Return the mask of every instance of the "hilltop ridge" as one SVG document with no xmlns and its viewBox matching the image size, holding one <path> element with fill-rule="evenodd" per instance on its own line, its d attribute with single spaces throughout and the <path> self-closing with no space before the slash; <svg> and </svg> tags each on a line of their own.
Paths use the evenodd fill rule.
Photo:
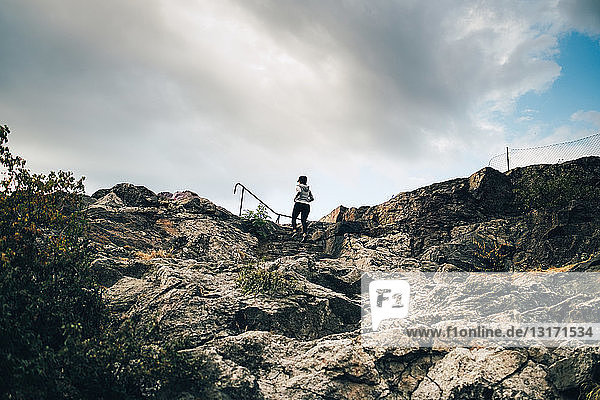
<svg viewBox="0 0 600 400">
<path fill-rule="evenodd" d="M 600 265 L 600 158 L 590 157 L 561 164 L 532 166 L 502 173 L 487 167 L 470 176 L 439 183 L 395 196 L 389 201 L 373 207 L 339 208 L 309 227 L 309 240 L 303 244 L 289 235 L 289 228 L 268 222 L 262 230 L 190 191 L 178 195 L 156 194 L 142 186 L 123 184 L 98 191 L 87 199 L 91 238 L 96 256 L 92 266 L 106 289 L 104 295 L 112 311 L 141 327 L 153 325 L 159 341 L 183 340 L 186 354 L 214 361 L 218 377 L 211 398 L 226 399 L 427 399 L 511 398 L 538 399 L 577 398 L 584 386 L 595 382 L 600 352 L 594 348 L 550 349 L 531 348 L 369 349 L 360 344 L 360 278 L 364 271 L 522 271 L 560 268 L 576 271 L 596 271 Z M 274 274 L 286 294 L 248 292 L 243 278 L 256 269 Z M 196 398 L 194 393 L 182 390 L 180 399 Z M 455 307 L 467 307 L 472 299 L 466 298 Z"/>
</svg>

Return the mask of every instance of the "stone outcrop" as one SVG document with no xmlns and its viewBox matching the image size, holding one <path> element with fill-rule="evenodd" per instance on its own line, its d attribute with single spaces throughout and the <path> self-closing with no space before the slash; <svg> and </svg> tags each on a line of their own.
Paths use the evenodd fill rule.
<svg viewBox="0 0 600 400">
<path fill-rule="evenodd" d="M 160 340 L 183 340 L 188 355 L 212 360 L 218 369 L 220 378 L 212 393 L 215 399 L 548 399 L 577 398 L 583 386 L 595 383 L 600 352 L 592 348 L 418 348 L 388 349 L 363 347 L 359 336 L 361 272 L 372 270 L 471 271 L 503 271 L 559 268 L 576 271 L 598 270 L 600 246 L 599 188 L 600 158 L 587 158 L 564 164 L 521 168 L 505 174 L 486 167 L 467 178 L 448 181 L 398 195 L 387 202 L 373 207 L 350 208 L 340 207 L 319 222 L 312 222 L 307 243 L 291 237 L 289 227 L 269 224 L 266 237 L 257 234 L 249 224 L 228 211 L 191 192 L 154 194 L 145 187 L 123 184 L 96 192 L 89 201 L 90 234 L 96 255 L 93 266 L 105 288 L 105 297 L 112 311 L 139 324 L 154 324 Z M 279 273 L 288 284 L 286 296 L 246 293 L 237 281 L 242 270 L 252 266 Z M 567 175 L 586 195 L 564 202 L 539 200 L 536 189 Z M 195 398 L 193 393 L 181 392 L 181 399 Z"/>
<path fill-rule="evenodd" d="M 545 269 L 579 261 L 600 249 L 600 240 L 596 217 L 600 211 L 600 158 L 590 157 L 562 164 L 516 168 L 505 175 L 491 168 L 485 168 L 466 178 L 455 179 L 397 195 L 387 202 L 371 207 L 347 208 L 340 206 L 321 220 L 325 222 L 335 222 L 337 229 L 366 233 L 371 237 L 383 237 L 403 232 L 409 239 L 406 245 L 411 257 L 442 263 L 451 263 L 468 270 L 520 270 Z M 536 203 L 548 203 L 548 207 L 536 207 Z M 488 257 L 495 251 L 499 252 L 499 257 Z M 566 202 L 570 198 L 569 203 L 560 206 L 558 199 Z M 332 252 L 339 248 L 339 244 L 331 246 Z"/>
</svg>

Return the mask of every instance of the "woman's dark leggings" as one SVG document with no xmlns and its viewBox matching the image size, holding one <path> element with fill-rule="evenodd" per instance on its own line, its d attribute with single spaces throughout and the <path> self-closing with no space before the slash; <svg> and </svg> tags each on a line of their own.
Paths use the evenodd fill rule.
<svg viewBox="0 0 600 400">
<path fill-rule="evenodd" d="M 296 219 L 300 213 L 300 215 L 302 226 L 303 233 L 307 233 L 307 220 L 310 210 L 310 205 L 303 203 L 295 202 L 292 214 L 292 227 L 295 231 L 296 227 Z"/>
</svg>

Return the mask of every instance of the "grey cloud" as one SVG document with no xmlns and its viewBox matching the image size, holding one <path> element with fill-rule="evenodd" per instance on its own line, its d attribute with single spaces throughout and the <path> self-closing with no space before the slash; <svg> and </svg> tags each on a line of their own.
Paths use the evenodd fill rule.
<svg viewBox="0 0 600 400">
<path fill-rule="evenodd" d="M 544 90 L 561 72 L 553 59 L 559 26 L 566 17 L 582 26 L 591 26 L 586 16 L 594 2 L 561 2 L 558 8 L 547 2 L 400 1 L 396 2 L 339 1 L 159 1 L 1 0 L 0 45 L 4 59 L 0 66 L 0 118 L 13 127 L 15 145 L 39 157 L 40 168 L 70 162 L 90 177 L 91 186 L 106 186 L 121 180 L 135 180 L 156 190 L 198 185 L 197 190 L 210 197 L 229 196 L 231 183 L 238 179 L 264 186 L 266 192 L 276 193 L 301 170 L 311 169 L 324 180 L 347 175 L 336 183 L 341 196 L 366 196 L 354 192 L 353 179 L 386 182 L 433 175 L 435 170 L 450 174 L 460 169 L 456 159 L 466 158 L 470 169 L 495 142 L 502 143 L 502 134 L 488 127 L 480 109 L 505 112 L 517 97 L 530 90 Z"/>
<path fill-rule="evenodd" d="M 559 8 L 566 17 L 569 25 L 573 26 L 575 29 L 594 35 L 600 35 L 600 3 L 596 0 L 561 0 L 559 4 Z"/>
<path fill-rule="evenodd" d="M 571 120 L 576 121 L 580 121 L 590 123 L 596 127 L 600 127 L 600 111 L 587 111 L 579 110 L 571 115 Z"/>
<path fill-rule="evenodd" d="M 548 44 L 534 38 L 538 33 L 525 31 L 515 37 L 519 45 L 510 51 L 505 61 L 498 61 L 492 51 L 507 33 L 496 29 L 495 24 L 501 26 L 513 21 L 516 28 L 526 23 L 534 24 L 536 20 L 527 20 L 532 14 L 527 12 L 519 2 L 503 3 L 504 7 L 495 6 L 493 1 L 479 6 L 471 2 L 388 2 L 384 3 L 350 2 L 244 2 L 239 3 L 251 10 L 271 36 L 278 39 L 288 48 L 298 48 L 301 52 L 312 54 L 304 49 L 322 49 L 321 53 L 313 51 L 316 63 L 328 57 L 341 60 L 347 71 L 349 91 L 352 95 L 346 120 L 369 132 L 369 140 L 375 142 L 375 148 L 394 148 L 413 139 L 414 145 L 406 146 L 415 157 L 423 155 L 417 143 L 423 143 L 423 133 L 429 131 L 450 134 L 443 126 L 468 124 L 464 117 L 472 107 L 489 96 L 509 100 L 529 90 L 545 87 L 558 75 L 559 69 L 555 62 L 534 57 L 529 53 L 542 52 L 555 46 L 555 42 Z M 451 37 L 461 19 L 469 17 L 469 13 L 487 15 L 484 26 L 475 29 L 458 38 Z M 529 11 L 540 14 L 539 5 Z"/>
</svg>

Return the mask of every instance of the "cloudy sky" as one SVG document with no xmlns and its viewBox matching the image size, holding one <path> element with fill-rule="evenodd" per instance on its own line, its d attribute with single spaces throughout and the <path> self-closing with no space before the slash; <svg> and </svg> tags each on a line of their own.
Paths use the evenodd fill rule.
<svg viewBox="0 0 600 400">
<path fill-rule="evenodd" d="M 123 181 L 143 185 L 155 191 L 190 189 L 234 211 L 239 199 L 231 193 L 235 182 L 242 182 L 276 209 L 289 213 L 296 179 L 301 174 L 307 175 L 316 198 L 311 218 L 318 218 L 340 204 L 351 206 L 378 204 L 395 194 L 446 179 L 468 175 L 487 165 L 490 157 L 508 147 L 525 147 L 578 138 L 600 131 L 600 3 L 596 0 L 435 1 L 215 0 L 0 0 L 0 122 L 11 127 L 11 146 L 36 172 L 63 169 L 85 176 L 88 193 Z"/>
</svg>

